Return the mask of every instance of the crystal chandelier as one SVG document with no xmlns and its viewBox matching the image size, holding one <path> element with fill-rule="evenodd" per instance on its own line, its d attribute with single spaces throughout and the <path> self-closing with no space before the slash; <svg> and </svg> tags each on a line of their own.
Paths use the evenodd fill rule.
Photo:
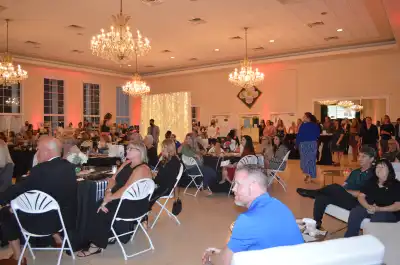
<svg viewBox="0 0 400 265">
<path fill-rule="evenodd" d="M 245 31 L 245 49 L 246 51 L 244 60 L 241 63 L 241 68 L 239 71 L 237 68 L 232 72 L 231 72 L 229 76 L 229 80 L 233 85 L 241 87 L 246 89 L 251 87 L 256 86 L 261 83 L 264 79 L 264 74 L 258 71 L 258 68 L 255 69 L 255 72 L 252 68 L 252 64 L 251 60 L 248 59 L 247 50 L 247 32 L 248 28 L 246 26 Z"/>
<path fill-rule="evenodd" d="M 14 84 L 18 84 L 21 81 L 27 78 L 28 76 L 26 71 L 22 69 L 20 65 L 14 66 L 12 57 L 9 52 L 8 45 L 9 47 L 9 40 L 8 35 L 9 31 L 8 29 L 9 21 L 10 20 L 6 19 L 7 30 L 6 39 L 6 52 L 3 57 L 0 63 L 0 84 L 1 84 L 5 86 L 9 86 Z"/>
<path fill-rule="evenodd" d="M 120 64 L 125 64 L 134 59 L 136 55 L 143 56 L 149 52 L 151 48 L 149 40 L 141 35 L 139 29 L 137 32 L 137 38 L 134 37 L 128 25 L 127 25 L 131 17 L 122 13 L 122 0 L 120 0 L 120 13 L 116 15 L 112 16 L 113 25 L 111 27 L 109 32 L 105 32 L 102 28 L 101 33 L 91 39 L 91 49 L 93 54 L 102 58 L 113 61 Z"/>
<path fill-rule="evenodd" d="M 351 101 L 339 101 L 337 104 L 337 105 L 342 107 L 345 108 L 349 108 L 353 106 L 355 104 Z"/>
<path fill-rule="evenodd" d="M 138 73 L 138 67 L 137 58 L 138 56 L 136 54 L 136 71 L 133 77 L 132 81 L 128 81 L 122 88 L 123 93 L 127 94 L 127 95 L 135 97 L 139 97 L 144 95 L 150 92 L 150 87 L 147 85 L 145 81 L 142 81 L 140 76 Z"/>
<path fill-rule="evenodd" d="M 18 106 L 19 104 L 19 102 L 17 98 L 9 98 L 6 100 L 6 104 L 9 105 L 14 105 Z"/>
<path fill-rule="evenodd" d="M 335 104 L 339 101 L 335 100 L 321 100 L 323 101 L 319 101 L 318 100 L 319 104 L 328 106 L 331 105 L 337 105 Z"/>
<path fill-rule="evenodd" d="M 350 109 L 354 111 L 359 112 L 363 110 L 363 106 L 361 105 L 356 104 L 356 105 L 351 106 Z"/>
</svg>

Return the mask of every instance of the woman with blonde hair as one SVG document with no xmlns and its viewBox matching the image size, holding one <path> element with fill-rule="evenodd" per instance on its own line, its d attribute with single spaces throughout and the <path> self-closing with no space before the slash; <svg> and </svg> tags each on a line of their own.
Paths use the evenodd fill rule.
<svg viewBox="0 0 400 265">
<path fill-rule="evenodd" d="M 1 192 L 5 191 L 8 187 L 12 185 L 12 178 L 14 166 L 14 164 L 11 158 L 8 148 L 7 144 L 2 140 L 0 140 L 0 192 Z"/>
<path fill-rule="evenodd" d="M 130 143 L 127 147 L 126 162 L 124 162 L 113 176 L 108 181 L 105 196 L 101 203 L 100 207 L 98 208 L 97 213 L 90 214 L 93 218 L 90 223 L 88 234 L 88 238 L 86 240 L 90 242 L 90 246 L 87 250 L 83 250 L 78 253 L 78 257 L 85 257 L 100 253 L 107 247 L 111 223 L 117 209 L 121 197 L 128 188 L 135 182 L 142 179 L 151 179 L 152 175 L 150 169 L 147 164 L 147 154 L 145 145 L 141 143 Z M 123 216 L 129 218 L 134 215 L 139 216 L 148 212 L 149 206 L 149 199 L 148 197 L 141 200 L 129 201 L 125 201 L 121 206 L 119 210 L 119 216 Z M 126 239 L 120 238 L 124 241 Z"/>
<path fill-rule="evenodd" d="M 159 159 L 162 159 L 162 164 L 157 168 L 158 172 L 154 180 L 157 185 L 158 185 L 153 194 L 151 202 L 151 206 L 159 197 L 168 195 L 172 190 L 176 182 L 178 174 L 180 169 L 181 163 L 177 155 L 176 151 L 175 142 L 171 139 L 165 139 L 161 145 L 162 149 L 161 151 L 162 157 Z"/>
<path fill-rule="evenodd" d="M 358 144 L 360 130 L 360 126 L 361 126 L 356 118 L 353 118 L 351 124 L 349 134 L 350 132 L 349 144 L 352 148 L 352 162 L 357 162 L 358 155 L 359 151 Z"/>
</svg>

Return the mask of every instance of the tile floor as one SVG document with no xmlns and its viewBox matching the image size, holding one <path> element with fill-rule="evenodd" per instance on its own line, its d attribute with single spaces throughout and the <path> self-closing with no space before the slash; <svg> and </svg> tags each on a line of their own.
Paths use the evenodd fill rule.
<svg viewBox="0 0 400 265">
<path fill-rule="evenodd" d="M 221 247 L 225 245 L 230 235 L 229 226 L 236 218 L 239 213 L 244 210 L 234 205 L 233 198 L 229 198 L 225 195 L 217 195 L 210 197 L 205 197 L 201 194 L 196 198 L 189 196 L 182 196 L 183 210 L 179 217 L 182 224 L 179 226 L 166 215 L 162 215 L 154 229 L 149 231 L 156 251 L 146 253 L 130 259 L 125 263 L 120 248 L 116 245 L 110 246 L 101 254 L 85 258 L 79 258 L 73 263 L 71 257 L 64 255 L 61 264 L 66 265 L 72 264 L 81 265 L 101 265 L 110 264 L 117 265 L 130 264 L 153 265 L 192 265 L 201 264 L 201 256 L 206 247 Z M 312 217 L 313 200 L 300 197 L 296 192 L 296 188 L 300 187 L 317 188 L 323 184 L 321 170 L 334 169 L 330 166 L 318 166 L 319 176 L 315 184 L 304 184 L 298 161 L 289 161 L 287 169 L 281 175 L 289 185 L 286 193 L 278 183 L 273 184 L 270 190 L 270 194 L 285 203 L 293 212 L 296 218 Z M 49 252 L 38 252 L 35 264 L 45 265 L 56 264 L 57 254 L 52 251 Z M 128 252 L 147 248 L 146 242 L 140 232 L 133 244 L 129 243 L 125 246 Z M 325 217 L 324 226 L 329 232 L 345 226 L 341 222 L 329 217 Z M 8 248 L 0 249 L 0 258 L 6 257 L 11 252 Z M 357 164 L 347 162 L 348 158 L 344 156 L 346 167 L 356 168 Z M 344 178 L 335 178 L 335 182 L 342 183 Z M 29 264 L 33 264 L 31 257 L 27 254 Z M 334 237 L 341 237 L 344 233 L 338 233 Z"/>
</svg>

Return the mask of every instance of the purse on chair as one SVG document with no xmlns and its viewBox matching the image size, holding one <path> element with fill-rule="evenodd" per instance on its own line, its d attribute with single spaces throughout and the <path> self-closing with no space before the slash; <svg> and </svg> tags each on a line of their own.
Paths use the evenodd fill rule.
<svg viewBox="0 0 400 265">
<path fill-rule="evenodd" d="M 172 215 L 173 213 L 176 217 L 177 216 L 181 213 L 182 209 L 182 202 L 179 197 L 179 189 L 181 188 L 178 188 L 178 197 L 174 202 L 172 208 Z M 174 191 L 174 197 L 175 195 L 175 189 Z"/>
</svg>

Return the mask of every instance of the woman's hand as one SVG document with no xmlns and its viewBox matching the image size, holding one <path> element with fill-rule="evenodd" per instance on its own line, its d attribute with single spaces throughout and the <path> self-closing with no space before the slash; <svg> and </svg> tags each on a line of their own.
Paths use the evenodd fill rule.
<svg viewBox="0 0 400 265">
<path fill-rule="evenodd" d="M 97 213 L 100 213 L 98 212 L 103 211 L 104 213 L 108 213 L 108 210 L 105 206 L 107 205 L 103 202 L 99 208 L 98 207 Z"/>
<path fill-rule="evenodd" d="M 112 194 L 113 193 L 110 192 L 106 193 L 104 198 L 103 199 L 103 204 L 106 204 L 113 200 L 112 198 Z"/>
</svg>

